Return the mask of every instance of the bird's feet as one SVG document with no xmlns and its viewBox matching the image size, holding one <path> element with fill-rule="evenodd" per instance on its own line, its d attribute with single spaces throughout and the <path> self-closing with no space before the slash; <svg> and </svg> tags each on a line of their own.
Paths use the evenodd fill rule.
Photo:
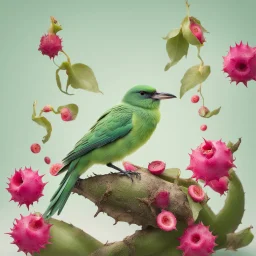
<svg viewBox="0 0 256 256">
<path fill-rule="evenodd" d="M 137 172 L 133 171 L 125 171 L 116 166 L 111 163 L 108 163 L 107 166 L 116 170 L 119 171 L 121 176 L 125 176 L 129 177 L 132 181 L 133 183 L 133 177 L 131 176 L 135 175 L 135 177 L 141 179 L 141 174 Z"/>
<path fill-rule="evenodd" d="M 125 176 L 129 177 L 132 181 L 133 183 L 133 179 L 132 175 L 135 175 L 136 178 L 141 179 L 141 174 L 139 172 L 131 171 L 122 171 L 124 170 L 120 171 L 119 175 L 124 176 Z"/>
</svg>

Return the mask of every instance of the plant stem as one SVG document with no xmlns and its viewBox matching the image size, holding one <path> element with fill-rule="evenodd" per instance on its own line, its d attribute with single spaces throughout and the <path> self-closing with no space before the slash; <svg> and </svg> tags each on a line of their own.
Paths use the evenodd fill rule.
<svg viewBox="0 0 256 256">
<path fill-rule="evenodd" d="M 67 58 L 68 63 L 71 63 L 70 57 L 68 55 L 64 50 L 61 50 L 61 51 Z"/>
<path fill-rule="evenodd" d="M 186 6 L 188 19 L 190 16 L 190 8 L 189 10 L 190 4 L 189 6 L 188 0 L 186 0 Z"/>
<path fill-rule="evenodd" d="M 202 82 L 199 87 L 198 92 L 200 93 L 203 103 L 203 107 L 204 105 L 204 101 L 205 103 L 204 98 L 202 92 Z"/>
</svg>

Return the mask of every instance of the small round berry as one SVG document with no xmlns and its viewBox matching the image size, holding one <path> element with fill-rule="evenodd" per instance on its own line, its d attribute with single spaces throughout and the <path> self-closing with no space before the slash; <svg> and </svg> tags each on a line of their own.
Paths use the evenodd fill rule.
<svg viewBox="0 0 256 256">
<path fill-rule="evenodd" d="M 207 114 L 208 112 L 209 114 L 209 109 L 207 107 L 203 106 L 199 108 L 201 109 L 198 110 L 199 115 L 202 117 L 206 116 Z"/>
<path fill-rule="evenodd" d="M 191 102 L 193 103 L 197 103 L 199 101 L 200 97 L 197 95 L 193 95 L 191 98 Z"/>
<path fill-rule="evenodd" d="M 37 143 L 33 143 L 35 144 L 32 144 L 30 148 L 33 153 L 36 154 L 40 152 L 41 150 L 41 146 Z"/>
<path fill-rule="evenodd" d="M 71 121 L 73 120 L 73 116 L 71 111 L 70 109 L 65 107 L 66 108 L 62 108 L 60 112 L 61 112 L 61 117 L 63 121 Z"/>
<path fill-rule="evenodd" d="M 202 131 L 206 131 L 207 129 L 207 125 L 204 124 L 200 126 L 200 128 Z"/>
<path fill-rule="evenodd" d="M 51 160 L 49 157 L 45 157 L 44 160 L 46 164 L 50 164 Z"/>
<path fill-rule="evenodd" d="M 53 108 L 52 107 L 51 105 L 47 105 L 43 107 L 43 112 L 51 112 Z"/>
</svg>

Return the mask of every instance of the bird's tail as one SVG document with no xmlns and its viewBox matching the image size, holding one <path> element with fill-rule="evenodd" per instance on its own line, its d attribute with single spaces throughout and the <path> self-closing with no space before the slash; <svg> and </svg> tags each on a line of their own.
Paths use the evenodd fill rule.
<svg viewBox="0 0 256 256">
<path fill-rule="evenodd" d="M 79 176 L 79 172 L 75 169 L 80 159 L 78 159 L 73 161 L 68 165 L 64 167 L 59 171 L 62 172 L 66 169 L 68 169 L 66 174 L 60 184 L 59 187 L 52 197 L 50 201 L 50 204 L 43 215 L 44 218 L 47 219 L 51 218 L 57 211 L 58 216 L 61 212 L 67 201 L 76 182 Z"/>
</svg>

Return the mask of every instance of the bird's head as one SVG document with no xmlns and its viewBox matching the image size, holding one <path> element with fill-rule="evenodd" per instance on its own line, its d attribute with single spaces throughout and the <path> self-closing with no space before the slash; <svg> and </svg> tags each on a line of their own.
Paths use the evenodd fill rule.
<svg viewBox="0 0 256 256">
<path fill-rule="evenodd" d="M 123 102 L 136 106 L 147 109 L 155 109 L 159 108 L 160 102 L 160 100 L 165 99 L 177 98 L 173 95 L 168 93 L 161 93 L 156 91 L 156 89 L 150 86 L 142 85 L 137 85 L 129 90 L 125 95 L 123 99 Z"/>
</svg>

